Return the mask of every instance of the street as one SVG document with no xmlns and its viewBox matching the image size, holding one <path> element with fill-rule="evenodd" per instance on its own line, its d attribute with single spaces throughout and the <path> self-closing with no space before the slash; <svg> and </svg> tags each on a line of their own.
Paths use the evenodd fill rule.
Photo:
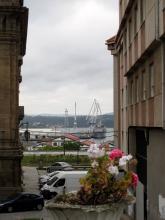
<svg viewBox="0 0 165 220">
<path fill-rule="evenodd" d="M 26 220 L 28 219 L 41 220 L 45 215 L 44 220 L 48 220 L 51 219 L 47 216 L 46 215 L 44 207 L 42 211 L 32 211 L 22 212 L 8 213 L 4 213 L 0 214 L 0 220 Z M 38 183 L 38 173 L 36 168 L 34 167 L 23 167 L 24 183 L 24 191 L 28 192 L 35 193 L 39 194 Z"/>
<path fill-rule="evenodd" d="M 24 212 L 6 213 L 1 213 L 0 216 L 0 220 L 52 220 L 52 219 L 48 214 L 45 208 L 44 207 L 42 211 L 30 211 Z M 45 171 L 36 171 L 38 170 L 34 167 L 23 167 L 23 172 L 24 178 L 23 183 L 24 181 L 24 191 L 28 192 L 35 193 L 39 194 L 38 181 L 38 176 L 41 175 L 45 174 Z M 130 219 L 126 216 L 124 216 L 120 219 L 123 220 L 128 220 Z M 54 220 L 56 220 L 55 218 Z"/>
</svg>

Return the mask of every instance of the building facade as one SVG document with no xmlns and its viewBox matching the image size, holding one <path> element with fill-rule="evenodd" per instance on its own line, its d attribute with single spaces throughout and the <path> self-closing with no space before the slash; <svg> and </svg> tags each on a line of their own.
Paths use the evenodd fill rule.
<svg viewBox="0 0 165 220">
<path fill-rule="evenodd" d="M 21 146 L 19 140 L 19 121 L 23 118 L 24 110 L 23 106 L 19 106 L 19 83 L 22 81 L 21 72 L 22 59 L 25 54 L 26 46 L 27 29 L 28 17 L 28 9 L 25 7 L 23 7 L 23 0 L 0 0 L 0 198 L 5 197 L 9 195 L 14 192 L 21 191 L 21 173 L 22 175 L 21 167 L 22 151 Z"/>
<path fill-rule="evenodd" d="M 164 160 L 165 150 L 165 0 L 119 0 L 119 12 L 120 16 L 119 21 L 119 29 L 117 35 L 106 42 L 114 58 L 114 96 L 115 130 L 117 138 L 115 138 L 115 144 L 127 152 L 131 153 L 136 156 L 138 160 L 137 171 L 140 180 L 136 195 L 137 199 L 135 216 L 137 220 L 141 220 L 145 219 L 154 220 L 165 219 L 165 178 L 163 174 L 165 171 L 165 164 Z"/>
</svg>

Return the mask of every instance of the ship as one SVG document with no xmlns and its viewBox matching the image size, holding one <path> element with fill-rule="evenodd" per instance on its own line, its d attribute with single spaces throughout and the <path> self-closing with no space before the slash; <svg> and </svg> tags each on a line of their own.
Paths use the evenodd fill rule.
<svg viewBox="0 0 165 220">
<path fill-rule="evenodd" d="M 91 137 L 97 139 L 102 139 L 106 137 L 106 129 L 104 125 L 95 125 L 93 128 L 92 132 Z"/>
<path fill-rule="evenodd" d="M 97 139 L 104 139 L 106 136 L 106 128 L 102 122 L 102 114 L 100 106 L 96 99 L 94 99 L 94 101 L 92 105 L 89 113 L 86 119 L 88 122 L 90 126 L 90 129 L 91 137 Z"/>
</svg>

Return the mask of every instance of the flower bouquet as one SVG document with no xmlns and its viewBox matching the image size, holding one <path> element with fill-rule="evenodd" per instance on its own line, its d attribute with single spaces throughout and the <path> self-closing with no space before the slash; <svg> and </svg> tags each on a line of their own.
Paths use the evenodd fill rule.
<svg viewBox="0 0 165 220">
<path fill-rule="evenodd" d="M 125 199 L 128 199 L 128 190 L 136 188 L 138 181 L 138 176 L 133 172 L 128 169 L 136 164 L 136 160 L 130 155 L 125 155 L 121 150 L 116 148 L 109 152 L 107 152 L 105 148 L 100 148 L 95 144 L 90 147 L 88 151 L 89 156 L 91 159 L 91 168 L 88 172 L 86 176 L 80 180 L 81 185 L 81 189 L 77 192 L 78 201 L 82 204 L 96 205 L 101 204 L 105 204 L 110 203 L 119 202 Z"/>
<path fill-rule="evenodd" d="M 77 216 L 82 216 L 82 219 L 96 220 L 97 219 L 119 219 L 122 214 L 124 208 L 132 201 L 134 197 L 129 195 L 129 189 L 134 189 L 137 185 L 138 180 L 138 176 L 132 171 L 129 168 L 136 165 L 136 160 L 130 155 L 125 155 L 121 150 L 116 148 L 111 151 L 107 151 L 105 147 L 101 147 L 95 144 L 94 144 L 89 147 L 88 154 L 91 159 L 91 167 L 88 171 L 85 177 L 80 179 L 80 183 L 81 187 L 78 192 L 70 193 L 60 196 L 56 198 L 56 204 L 52 206 L 56 209 L 56 215 L 61 216 L 61 211 L 63 216 L 66 216 L 66 219 L 73 220 L 77 220 Z M 53 208 L 49 206 L 50 209 Z"/>
</svg>

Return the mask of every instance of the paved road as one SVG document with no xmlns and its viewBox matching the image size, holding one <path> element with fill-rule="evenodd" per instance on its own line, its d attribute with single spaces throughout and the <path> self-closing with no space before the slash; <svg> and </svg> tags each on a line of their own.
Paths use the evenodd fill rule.
<svg viewBox="0 0 165 220">
<path fill-rule="evenodd" d="M 24 183 L 24 191 L 29 192 L 35 193 L 39 194 L 38 183 L 38 173 L 35 167 L 23 167 Z M 33 218 L 34 219 L 40 220 L 45 215 L 44 220 L 49 220 L 49 217 L 45 214 L 46 212 L 44 208 L 42 211 L 37 211 L 19 212 L 13 213 L 7 214 L 9 213 L 0 214 L 0 220 L 21 220 Z"/>
<path fill-rule="evenodd" d="M 45 220 L 52 220 L 52 218 L 50 218 L 45 208 L 41 211 L 31 211 L 25 212 L 7 213 L 0 214 L 0 220 L 24 220 L 28 219 Z M 38 173 L 35 167 L 23 167 L 24 179 L 24 191 L 35 193 L 39 193 L 38 184 Z M 126 217 L 128 216 L 124 216 L 120 219 L 123 220 L 129 220 L 130 218 Z M 43 171 L 39 173 L 39 175 L 43 174 Z M 55 218 L 54 220 L 56 220 Z"/>
<path fill-rule="evenodd" d="M 18 212 L 10 214 L 6 213 L 2 214 L 0 214 L 0 220 L 19 220 L 28 219 L 26 218 L 31 219 L 29 218 L 33 219 L 31 218 L 38 220 L 40 220 L 41 219 L 43 215 L 43 211 L 29 211 L 27 212 Z"/>
<path fill-rule="evenodd" d="M 24 185 L 24 191 L 28 192 L 35 193 L 39 194 L 38 181 L 38 173 L 36 168 L 34 167 L 23 167 L 23 173 L 24 181 L 23 179 Z"/>
</svg>

